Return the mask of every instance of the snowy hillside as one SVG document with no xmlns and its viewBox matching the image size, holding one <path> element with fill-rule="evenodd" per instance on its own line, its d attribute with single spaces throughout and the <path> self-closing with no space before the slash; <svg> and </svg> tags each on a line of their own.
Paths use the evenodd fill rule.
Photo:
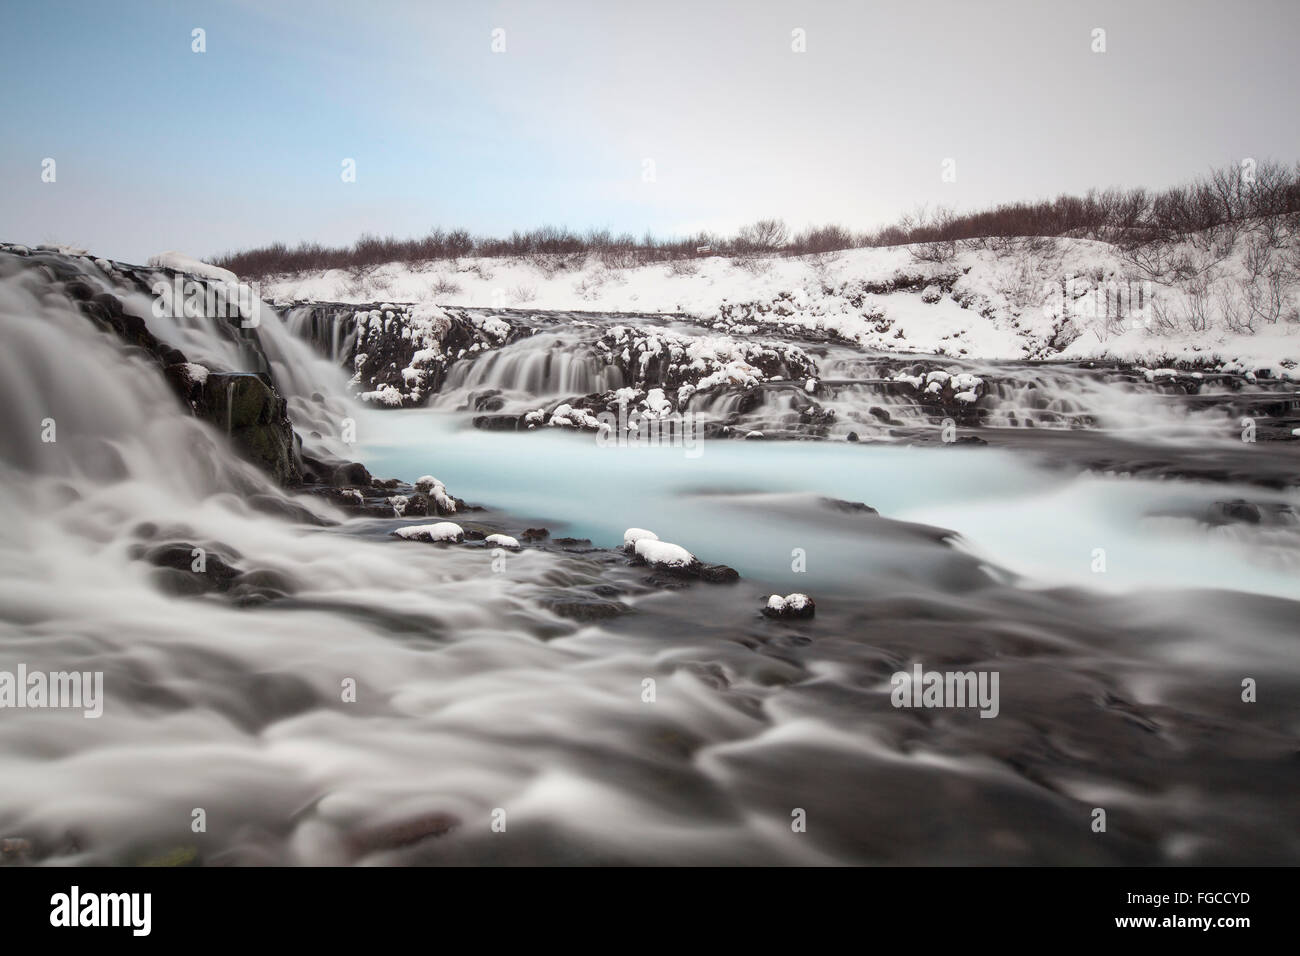
<svg viewBox="0 0 1300 956">
<path fill-rule="evenodd" d="M 1072 239 L 985 240 L 957 244 L 956 248 L 904 246 L 795 257 L 706 257 L 622 268 L 605 267 L 594 257 L 469 258 L 385 265 L 275 278 L 263 284 L 263 294 L 276 301 L 407 302 L 486 308 L 682 313 L 702 318 L 735 335 L 788 324 L 874 349 L 990 359 L 1111 358 L 1149 364 L 1191 363 L 1288 370 L 1300 359 L 1300 246 L 1290 229 L 1255 227 L 1233 235 L 1195 236 L 1181 243 L 1145 246 L 1128 252 L 1102 242 Z"/>
</svg>

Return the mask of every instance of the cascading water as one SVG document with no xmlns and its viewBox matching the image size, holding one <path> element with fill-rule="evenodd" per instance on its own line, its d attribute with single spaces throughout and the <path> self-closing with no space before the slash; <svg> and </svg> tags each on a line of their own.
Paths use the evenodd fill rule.
<svg viewBox="0 0 1300 956">
<path fill-rule="evenodd" d="M 589 345 L 594 336 L 565 332 L 540 332 L 532 336 L 470 360 L 453 365 L 439 394 L 434 401 L 438 408 L 457 408 L 466 406 L 476 394 L 487 392 L 500 393 L 504 401 L 511 401 L 525 411 L 537 407 L 538 401 L 584 395 L 621 387 L 625 383 L 619 370 L 603 361 Z"/>
</svg>

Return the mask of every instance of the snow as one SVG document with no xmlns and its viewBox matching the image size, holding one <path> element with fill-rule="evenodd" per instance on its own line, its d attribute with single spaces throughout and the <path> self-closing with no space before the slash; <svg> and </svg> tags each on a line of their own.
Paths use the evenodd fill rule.
<svg viewBox="0 0 1300 956">
<path fill-rule="evenodd" d="M 646 537 L 641 537 L 635 541 L 635 553 L 650 564 L 665 567 L 684 568 L 696 563 L 697 559 L 687 550 L 677 545 Z"/>
<path fill-rule="evenodd" d="M 233 272 L 201 261 L 175 251 L 167 251 L 150 257 L 147 264 L 154 268 L 164 268 L 208 278 L 235 285 L 239 284 L 240 280 Z"/>
<path fill-rule="evenodd" d="M 520 543 L 513 537 L 498 533 L 488 535 L 485 539 L 485 542 L 488 546 L 501 547 L 512 550 L 520 550 Z"/>
<path fill-rule="evenodd" d="M 454 514 L 456 510 L 455 500 L 448 494 L 445 484 L 431 475 L 425 475 L 416 480 L 415 485 L 417 490 L 426 494 L 435 501 L 441 511 Z"/>
<path fill-rule="evenodd" d="M 202 385 L 207 381 L 210 370 L 204 366 L 193 363 L 185 363 L 183 366 L 186 376 L 191 383 Z"/>
<path fill-rule="evenodd" d="M 409 526 L 398 529 L 393 533 L 402 539 L 441 542 L 455 542 L 463 539 L 463 530 L 458 524 L 451 522 L 438 522 L 430 524 Z"/>
<path fill-rule="evenodd" d="M 398 495 L 387 498 L 387 502 L 393 507 L 395 517 L 402 517 L 409 503 L 408 496 Z"/>
<path fill-rule="evenodd" d="M 626 549 L 635 549 L 637 543 L 642 540 L 658 541 L 658 536 L 653 532 L 639 528 L 629 528 L 624 532 L 623 542 Z"/>
<path fill-rule="evenodd" d="M 801 593 L 793 593 L 784 597 L 775 594 L 770 596 L 767 603 L 767 607 L 775 611 L 789 610 L 798 611 L 805 609 L 811 601 L 808 595 Z"/>
<path fill-rule="evenodd" d="M 361 401 L 395 407 L 401 407 L 403 400 L 402 392 L 393 386 L 386 384 L 375 390 L 360 393 L 358 397 Z"/>
</svg>

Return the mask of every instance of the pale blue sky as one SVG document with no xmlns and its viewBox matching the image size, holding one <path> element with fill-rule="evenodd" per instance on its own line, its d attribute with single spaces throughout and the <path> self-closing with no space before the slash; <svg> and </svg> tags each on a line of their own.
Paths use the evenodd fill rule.
<svg viewBox="0 0 1300 956">
<path fill-rule="evenodd" d="M 123 0 L 112 2 L 5 3 L 0 16 L 0 72 L 4 101 L 0 164 L 0 240 L 70 243 L 132 261 L 169 248 L 200 256 L 272 240 L 346 242 L 366 231 L 413 236 L 435 225 L 498 233 L 545 223 L 666 234 L 729 229 L 758 217 L 782 216 L 795 226 L 835 220 L 858 230 L 880 225 L 924 202 L 965 208 L 1109 185 L 1165 186 L 1243 157 L 1300 160 L 1300 123 L 1295 122 L 1300 5 L 1289 0 L 1072 2 L 666 0 L 662 2 L 366 2 Z M 1094 27 L 1107 29 L 1107 53 L 1090 51 Z M 206 29 L 207 53 L 190 52 L 194 27 Z M 57 160 L 57 182 L 40 182 L 44 157 Z M 356 159 L 357 182 L 340 181 L 342 159 Z M 956 159 L 957 182 L 941 182 L 941 162 Z M 806 30 L 807 53 L 790 50 L 794 28 Z M 506 52 L 491 52 L 492 29 L 505 29 Z M 655 161 L 656 182 L 643 182 L 643 160 Z"/>
</svg>

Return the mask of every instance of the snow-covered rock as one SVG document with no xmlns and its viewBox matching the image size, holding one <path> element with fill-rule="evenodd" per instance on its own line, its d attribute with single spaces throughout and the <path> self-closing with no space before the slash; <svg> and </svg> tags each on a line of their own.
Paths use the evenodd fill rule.
<svg viewBox="0 0 1300 956">
<path fill-rule="evenodd" d="M 802 593 L 794 593 L 783 597 L 775 594 L 770 596 L 766 605 L 763 609 L 763 614 L 770 617 L 785 619 L 806 619 L 815 616 L 815 603 L 811 597 Z"/>
<path fill-rule="evenodd" d="M 642 537 L 635 540 L 634 551 L 637 556 L 653 566 L 680 569 L 686 569 L 697 563 L 698 559 L 686 549 L 674 544 L 661 541 L 656 538 Z"/>
<path fill-rule="evenodd" d="M 498 533 L 487 535 L 484 542 L 490 547 L 499 547 L 511 550 L 520 550 L 521 546 L 516 538 L 510 536 Z"/>
<path fill-rule="evenodd" d="M 653 532 L 639 528 L 630 528 L 625 531 L 623 538 L 623 544 L 625 551 L 634 552 L 638 541 L 642 540 L 659 541 L 658 536 Z"/>
<path fill-rule="evenodd" d="M 167 251 L 150 257 L 147 264 L 154 268 L 165 268 L 227 283 L 238 284 L 240 279 L 232 272 L 223 268 L 206 263 L 175 251 Z"/>
<path fill-rule="evenodd" d="M 430 524 L 408 526 L 394 530 L 391 535 L 407 540 L 429 542 L 458 543 L 464 541 L 464 532 L 460 525 L 452 522 L 438 522 Z"/>
<path fill-rule="evenodd" d="M 444 483 L 430 475 L 424 475 L 415 481 L 415 489 L 427 495 L 435 513 L 439 515 L 452 515 L 457 513 L 458 500 L 449 494 Z"/>
</svg>

